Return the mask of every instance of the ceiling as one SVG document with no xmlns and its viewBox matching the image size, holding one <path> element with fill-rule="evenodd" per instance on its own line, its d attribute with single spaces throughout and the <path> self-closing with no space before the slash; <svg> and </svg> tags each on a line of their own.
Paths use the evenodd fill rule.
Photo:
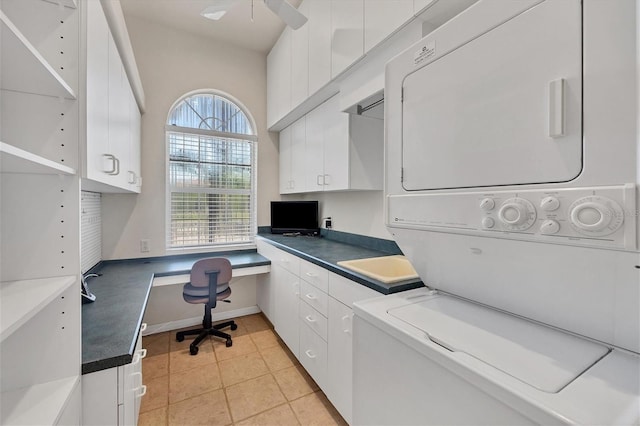
<svg viewBox="0 0 640 426">
<path fill-rule="evenodd" d="M 200 12 L 209 6 L 216 5 L 217 0 L 120 0 L 125 17 L 133 16 L 145 19 L 183 31 L 207 37 L 245 48 L 261 52 L 268 53 L 284 28 L 284 23 L 266 7 L 262 0 L 236 0 L 225 15 L 218 21 L 210 20 L 200 16 Z M 288 0 L 295 8 L 300 4 L 301 0 Z M 251 18 L 252 12 L 253 3 L 253 21 Z"/>
</svg>

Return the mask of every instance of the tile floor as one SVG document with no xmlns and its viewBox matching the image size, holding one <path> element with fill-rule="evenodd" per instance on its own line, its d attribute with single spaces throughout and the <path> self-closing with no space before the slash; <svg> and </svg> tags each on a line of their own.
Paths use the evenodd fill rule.
<svg viewBox="0 0 640 426">
<path fill-rule="evenodd" d="M 194 337 L 188 336 L 179 344 L 175 339 L 175 331 L 143 337 L 143 346 L 149 352 L 143 362 L 143 379 L 147 387 L 147 394 L 143 397 L 138 425 L 346 425 L 346 423 L 286 346 L 277 336 L 269 323 L 261 313 L 235 319 L 239 329 L 234 331 L 224 330 L 233 336 L 233 347 L 227 348 L 223 341 L 212 338 L 200 344 L 199 353 L 195 356 L 189 355 L 189 345 Z"/>
</svg>

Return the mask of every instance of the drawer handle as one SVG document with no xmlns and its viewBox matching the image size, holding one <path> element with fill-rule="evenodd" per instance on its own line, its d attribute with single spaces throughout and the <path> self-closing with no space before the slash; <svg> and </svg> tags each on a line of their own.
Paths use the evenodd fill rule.
<svg viewBox="0 0 640 426">
<path fill-rule="evenodd" d="M 145 331 L 146 331 L 147 327 L 147 323 L 142 323 L 141 326 L 140 331 L 141 333 Z"/>
<path fill-rule="evenodd" d="M 318 298 L 313 294 L 309 293 L 304 296 L 306 297 L 310 300 L 315 300 Z"/>
<path fill-rule="evenodd" d="M 318 274 L 310 272 L 306 272 L 305 275 L 309 277 L 314 278 L 318 277 Z"/>
<path fill-rule="evenodd" d="M 280 262 L 282 263 L 286 263 L 286 264 L 290 263 L 288 259 L 281 259 Z"/>
<path fill-rule="evenodd" d="M 138 388 L 139 392 L 136 396 L 138 398 L 140 398 L 144 396 L 147 392 L 147 386 L 145 385 L 143 385 Z"/>
<path fill-rule="evenodd" d="M 316 356 L 310 349 L 306 351 L 305 350 L 305 354 L 311 359 L 315 359 L 316 357 Z"/>
<path fill-rule="evenodd" d="M 311 315 L 307 315 L 305 318 L 308 322 L 312 323 L 316 322 L 316 318 L 315 320 Z"/>
<path fill-rule="evenodd" d="M 300 296 L 300 286 L 298 282 L 297 282 L 293 284 L 294 289 L 294 293 L 296 297 Z"/>
<path fill-rule="evenodd" d="M 147 355 L 147 349 L 144 348 L 139 351 L 139 355 L 140 359 L 144 359 Z"/>
<path fill-rule="evenodd" d="M 347 334 L 350 334 L 351 330 L 350 329 L 350 315 L 348 314 L 344 316 L 343 315 L 342 320 L 343 324 L 346 324 L 346 326 L 347 327 L 343 328 L 343 332 Z"/>
</svg>

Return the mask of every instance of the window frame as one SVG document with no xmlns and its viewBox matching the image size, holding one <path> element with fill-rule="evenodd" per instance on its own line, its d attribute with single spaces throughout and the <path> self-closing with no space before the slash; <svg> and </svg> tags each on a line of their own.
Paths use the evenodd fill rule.
<svg viewBox="0 0 640 426">
<path fill-rule="evenodd" d="M 214 89 L 201 89 L 186 93 L 176 100 L 169 109 L 165 122 L 164 132 L 165 136 L 165 245 L 166 251 L 195 252 L 208 251 L 206 252 L 225 251 L 247 248 L 254 248 L 257 232 L 257 189 L 258 151 L 257 146 L 258 140 L 257 129 L 254 118 L 244 104 L 228 93 Z M 251 177 L 250 200 L 250 230 L 248 242 L 224 243 L 201 245 L 171 246 L 172 224 L 172 198 L 173 188 L 171 183 L 170 132 L 187 134 L 246 140 L 251 142 Z M 235 105 L 245 116 L 253 134 L 243 134 L 178 126 L 169 124 L 173 111 L 187 99 L 199 95 L 218 96 Z M 193 186 L 193 192 L 203 193 L 224 194 L 227 189 L 217 190 L 210 190 L 202 186 Z"/>
</svg>

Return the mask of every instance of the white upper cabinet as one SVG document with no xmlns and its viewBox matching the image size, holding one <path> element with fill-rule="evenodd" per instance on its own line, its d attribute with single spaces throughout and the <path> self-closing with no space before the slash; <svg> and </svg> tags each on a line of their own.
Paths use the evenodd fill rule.
<svg viewBox="0 0 640 426">
<path fill-rule="evenodd" d="M 100 2 L 92 2 L 86 4 L 87 49 L 86 54 L 86 138 L 85 145 L 86 165 L 83 175 L 83 188 L 101 192 L 140 192 L 140 112 L 119 53 Z"/>
<path fill-rule="evenodd" d="M 300 28 L 296 30 L 291 30 L 292 35 L 291 69 L 291 108 L 294 108 L 306 100 L 309 95 L 309 25 L 305 24 Z M 308 15 L 309 3 L 303 1 L 298 10 L 306 16 Z"/>
<path fill-rule="evenodd" d="M 364 54 L 364 0 L 331 0 L 331 77 L 334 78 L 339 74 L 350 66 Z"/>
<path fill-rule="evenodd" d="M 301 6 L 306 6 L 308 21 L 304 26 L 308 26 L 308 50 L 309 54 L 308 59 L 309 64 L 308 73 L 308 91 L 309 95 L 314 94 L 331 80 L 331 1 L 323 0 L 304 0 Z"/>
<path fill-rule="evenodd" d="M 268 126 L 272 126 L 291 110 L 291 101 L 292 87 L 291 83 L 292 71 L 292 30 L 287 26 L 267 57 L 267 118 Z"/>
<path fill-rule="evenodd" d="M 324 174 L 324 130 L 327 113 L 327 104 L 326 102 L 309 112 L 306 116 L 306 144 L 303 158 L 305 174 L 305 187 L 307 191 L 312 192 L 323 191 L 324 189 L 322 178 Z"/>
<path fill-rule="evenodd" d="M 366 0 L 364 3 L 364 51 L 367 52 L 398 29 L 414 15 L 414 0 Z"/>
</svg>

